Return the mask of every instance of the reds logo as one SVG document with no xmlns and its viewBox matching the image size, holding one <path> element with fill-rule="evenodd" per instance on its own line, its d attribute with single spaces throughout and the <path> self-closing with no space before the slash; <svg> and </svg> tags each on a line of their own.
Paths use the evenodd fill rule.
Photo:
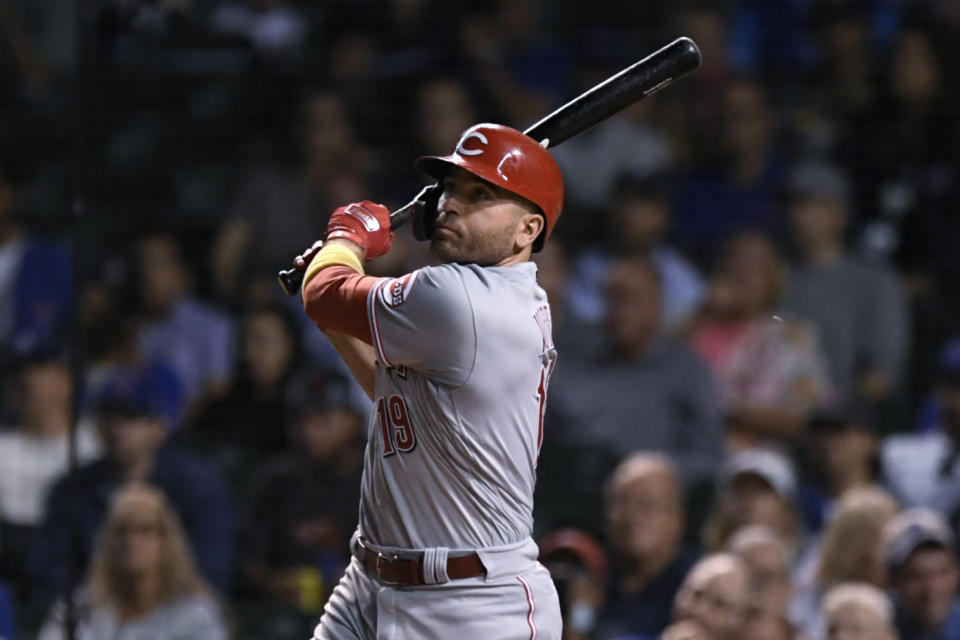
<svg viewBox="0 0 960 640">
<path fill-rule="evenodd" d="M 485 152 L 483 148 L 477 148 L 469 149 L 465 147 L 466 143 L 472 139 L 478 140 L 481 144 L 486 145 L 488 144 L 488 140 L 485 135 L 477 131 L 473 131 L 465 134 L 460 140 L 456 148 L 456 153 L 465 156 L 473 156 L 480 155 Z"/>
<path fill-rule="evenodd" d="M 361 222 L 366 230 L 370 232 L 377 231 L 380 227 L 379 222 L 374 215 L 365 208 L 358 204 L 353 204 L 345 209 L 344 213 L 353 217 Z"/>
<path fill-rule="evenodd" d="M 398 307 L 404 303 L 418 274 L 418 270 L 400 278 L 396 278 L 389 281 L 380 290 L 381 299 L 387 305 L 391 307 Z"/>
</svg>

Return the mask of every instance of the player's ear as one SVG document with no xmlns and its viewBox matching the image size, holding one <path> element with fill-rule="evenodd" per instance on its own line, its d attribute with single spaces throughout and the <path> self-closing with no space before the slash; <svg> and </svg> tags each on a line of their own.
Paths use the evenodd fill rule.
<svg viewBox="0 0 960 640">
<path fill-rule="evenodd" d="M 525 212 L 519 219 L 515 241 L 517 248 L 521 250 L 533 244 L 544 228 L 545 220 L 543 216 L 537 212 Z"/>
</svg>

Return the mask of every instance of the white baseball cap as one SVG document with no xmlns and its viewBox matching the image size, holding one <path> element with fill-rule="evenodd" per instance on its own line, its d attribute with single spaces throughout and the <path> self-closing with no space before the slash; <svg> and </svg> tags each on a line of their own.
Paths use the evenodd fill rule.
<svg viewBox="0 0 960 640">
<path fill-rule="evenodd" d="M 920 547 L 925 545 L 954 550 L 954 537 L 947 522 L 935 510 L 919 507 L 903 510 L 885 526 L 883 533 L 883 549 L 887 564 L 891 568 L 899 567 Z"/>
<path fill-rule="evenodd" d="M 787 457 L 774 449 L 757 447 L 742 450 L 734 454 L 725 464 L 723 476 L 728 483 L 734 478 L 741 475 L 749 474 L 757 476 L 763 480 L 777 493 L 784 499 L 793 502 L 796 492 L 796 480 L 793 465 Z"/>
</svg>

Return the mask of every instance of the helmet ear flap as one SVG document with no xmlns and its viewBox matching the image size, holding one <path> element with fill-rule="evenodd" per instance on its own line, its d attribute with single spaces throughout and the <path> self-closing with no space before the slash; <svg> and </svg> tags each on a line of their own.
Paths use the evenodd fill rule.
<svg viewBox="0 0 960 640">
<path fill-rule="evenodd" d="M 439 182 L 424 191 L 422 199 L 418 200 L 417 206 L 411 216 L 411 228 L 414 238 L 419 241 L 424 241 L 429 240 L 433 232 L 438 214 L 438 205 L 441 192 L 440 184 Z"/>
</svg>

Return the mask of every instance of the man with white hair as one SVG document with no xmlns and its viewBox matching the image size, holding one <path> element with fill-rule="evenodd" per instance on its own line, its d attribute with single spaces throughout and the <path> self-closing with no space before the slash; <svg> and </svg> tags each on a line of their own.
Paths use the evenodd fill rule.
<svg viewBox="0 0 960 640">
<path fill-rule="evenodd" d="M 898 635 L 893 624 L 893 606 L 884 592 L 872 585 L 865 583 L 843 583 L 830 589 L 827 593 L 822 604 L 823 616 L 826 621 L 826 640 L 898 640 Z"/>
</svg>

